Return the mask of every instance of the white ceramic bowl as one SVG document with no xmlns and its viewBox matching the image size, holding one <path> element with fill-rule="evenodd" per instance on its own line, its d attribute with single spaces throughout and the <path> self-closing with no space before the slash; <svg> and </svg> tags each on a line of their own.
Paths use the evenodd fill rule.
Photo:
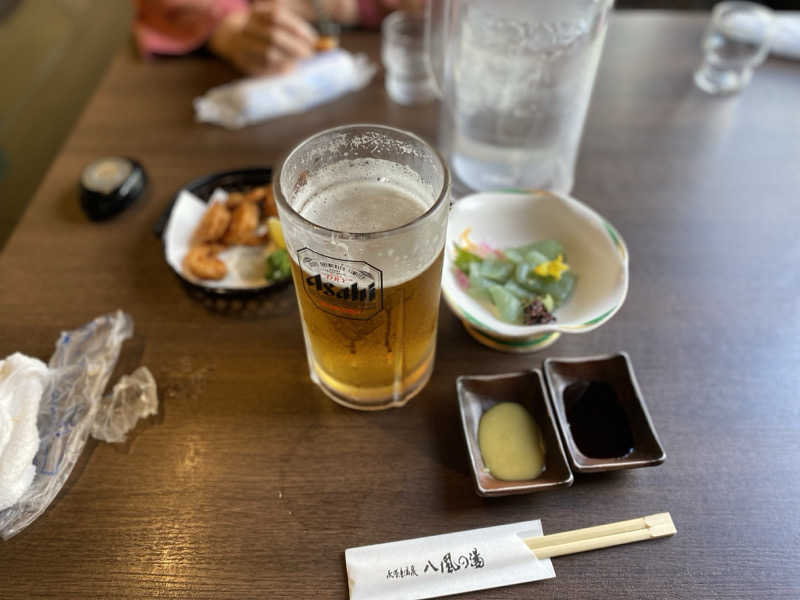
<svg viewBox="0 0 800 600">
<path fill-rule="evenodd" d="M 442 287 L 445 300 L 473 337 L 492 348 L 509 352 L 532 352 L 550 345 L 563 333 L 583 333 L 598 327 L 607 321 L 618 311 L 625 299 L 628 288 L 628 252 L 624 241 L 613 226 L 589 207 L 572 198 L 547 192 L 526 192 L 522 193 L 480 193 L 468 196 L 456 202 L 449 216 Z M 573 293 L 566 303 L 555 311 L 557 322 L 540 325 L 514 325 L 502 321 L 459 286 L 455 274 L 453 245 L 466 228 L 471 228 L 470 238 L 477 243 L 485 243 L 496 249 L 504 249 L 546 239 L 556 239 L 564 245 L 568 264 L 577 277 Z"/>
</svg>

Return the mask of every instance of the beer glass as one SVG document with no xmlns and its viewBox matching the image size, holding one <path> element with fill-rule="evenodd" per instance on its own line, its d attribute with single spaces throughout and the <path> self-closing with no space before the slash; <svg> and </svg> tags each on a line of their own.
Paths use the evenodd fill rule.
<svg viewBox="0 0 800 600">
<path fill-rule="evenodd" d="M 449 207 L 450 175 L 441 156 L 423 140 L 413 134 L 389 127 L 362 124 L 339 127 L 318 133 L 299 144 L 282 163 L 274 179 L 276 202 L 289 254 L 301 317 L 311 378 L 335 401 L 350 408 L 370 410 L 401 406 L 422 389 L 430 377 L 434 361 L 445 231 Z"/>
</svg>

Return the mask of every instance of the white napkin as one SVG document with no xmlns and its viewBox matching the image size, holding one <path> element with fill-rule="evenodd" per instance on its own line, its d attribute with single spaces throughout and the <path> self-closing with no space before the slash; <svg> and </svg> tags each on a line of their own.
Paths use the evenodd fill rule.
<svg viewBox="0 0 800 600">
<path fill-rule="evenodd" d="M 363 88 L 375 74 L 377 68 L 362 54 L 354 55 L 344 50 L 336 49 L 318 54 L 302 63 L 294 70 L 284 75 L 248 78 L 213 88 L 194 100 L 195 115 L 198 121 L 215 123 L 233 129 L 274 117 L 305 111 L 317 105 L 330 101 L 349 92 Z"/>
<path fill-rule="evenodd" d="M 770 53 L 787 58 L 800 60 L 800 13 L 776 13 L 773 24 L 773 30 L 770 42 Z M 731 18 L 727 24 L 735 35 L 747 41 L 759 40 L 760 24 L 747 16 L 748 15 L 738 15 L 739 18 Z"/>
<path fill-rule="evenodd" d="M 31 484 L 36 471 L 33 461 L 39 447 L 39 436 L 37 428 L 37 416 L 41 399 L 49 372 L 47 366 L 39 360 L 15 353 L 0 362 L 0 511 L 15 504 Z"/>
<path fill-rule="evenodd" d="M 785 57 L 800 60 L 800 15 L 796 14 L 792 15 L 781 15 L 776 17 L 774 25 L 774 30 L 770 46 L 771 53 Z"/>
</svg>

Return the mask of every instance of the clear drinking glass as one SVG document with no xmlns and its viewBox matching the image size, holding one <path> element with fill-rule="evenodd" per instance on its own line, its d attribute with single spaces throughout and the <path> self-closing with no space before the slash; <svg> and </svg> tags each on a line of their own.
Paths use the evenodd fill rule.
<svg viewBox="0 0 800 600">
<path fill-rule="evenodd" d="M 612 0 L 428 0 L 427 5 L 427 45 L 442 98 L 439 138 L 440 145 L 452 168 L 455 193 L 515 188 L 544 189 L 567 194 L 573 186 L 575 161 L 607 26 Z"/>
<path fill-rule="evenodd" d="M 714 7 L 709 24 L 705 32 L 702 45 L 704 57 L 703 62 L 694 75 L 694 81 L 700 89 L 710 94 L 717 94 L 738 92 L 748 84 L 755 68 L 763 62 L 769 50 L 769 44 L 773 26 L 772 12 L 764 6 L 749 2 L 721 2 Z"/>
<path fill-rule="evenodd" d="M 379 125 L 352 125 L 326 130 L 305 140 L 290 153 L 278 170 L 274 182 L 278 210 L 290 258 L 303 327 L 311 378 L 336 402 L 356 409 L 380 409 L 402 405 L 422 389 L 430 377 L 434 362 L 444 243 L 449 204 L 450 175 L 442 158 L 433 148 L 414 134 Z"/>
<path fill-rule="evenodd" d="M 384 19 L 382 25 L 382 60 L 385 70 L 385 86 L 388 94 L 395 102 L 406 105 L 422 104 L 434 100 L 437 96 L 435 85 L 429 68 L 425 45 L 425 22 L 422 16 L 396 10 Z"/>
</svg>

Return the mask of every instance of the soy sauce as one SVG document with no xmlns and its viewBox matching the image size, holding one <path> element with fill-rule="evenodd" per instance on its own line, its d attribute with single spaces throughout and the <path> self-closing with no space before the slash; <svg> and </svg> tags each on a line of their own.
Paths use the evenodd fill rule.
<svg viewBox="0 0 800 600">
<path fill-rule="evenodd" d="M 569 385 L 564 391 L 564 405 L 572 436 L 580 452 L 591 458 L 617 458 L 629 454 L 633 448 L 633 440 L 627 417 L 612 386 L 607 383 L 598 381 L 578 381 Z"/>
</svg>

